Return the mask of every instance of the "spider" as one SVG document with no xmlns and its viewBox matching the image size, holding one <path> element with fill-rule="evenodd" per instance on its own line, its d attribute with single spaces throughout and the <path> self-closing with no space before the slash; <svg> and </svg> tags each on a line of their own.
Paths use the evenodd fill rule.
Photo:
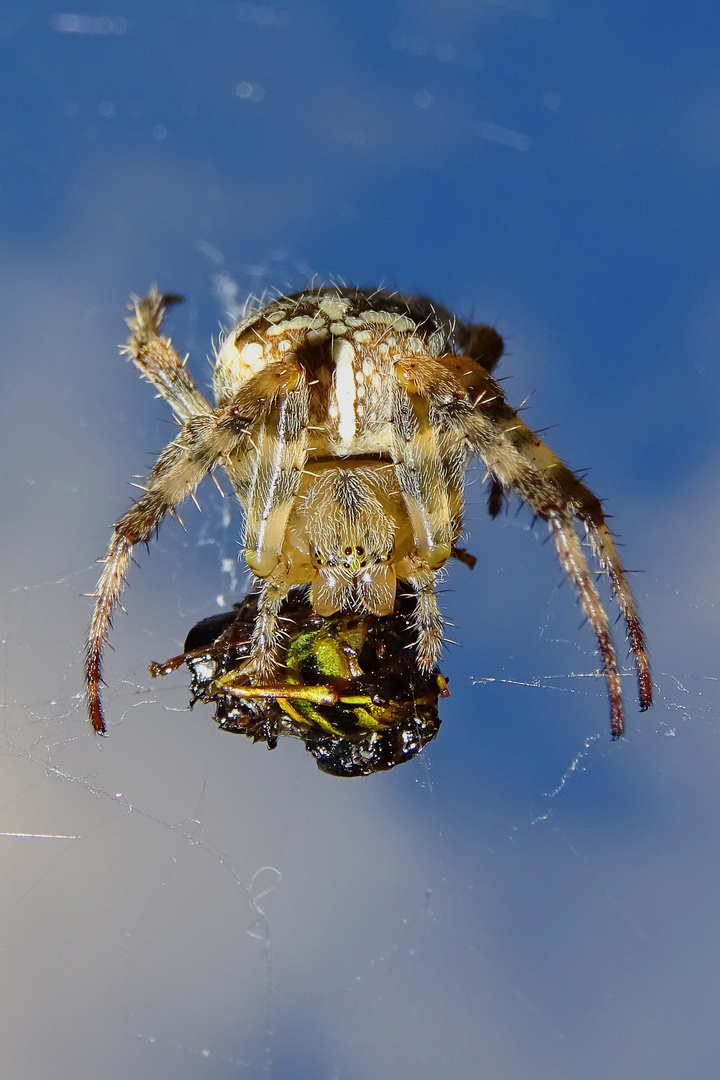
<svg viewBox="0 0 720 1080">
<path fill-rule="evenodd" d="M 586 561 L 575 523 L 581 524 L 602 572 L 607 575 L 625 621 L 637 672 L 641 710 L 652 705 L 652 685 L 643 633 L 633 598 L 599 499 L 553 453 L 507 403 L 492 373 L 504 350 L 501 336 L 487 325 L 464 325 L 431 300 L 384 291 L 327 286 L 311 289 L 255 306 L 223 336 L 216 352 L 213 380 L 215 407 L 200 392 L 169 338 L 159 334 L 164 312 L 181 297 L 160 294 L 155 286 L 145 298 L 132 297 L 129 340 L 122 350 L 168 402 L 182 429 L 160 454 L 141 497 L 115 525 L 97 590 L 87 649 L 86 688 L 91 723 L 99 734 L 106 730 L 100 696 L 102 648 L 135 545 L 149 540 L 165 516 L 219 466 L 226 471 L 245 513 L 244 559 L 260 588 L 249 653 L 240 674 L 248 685 L 282 693 L 279 670 L 283 604 L 293 586 L 309 585 L 312 608 L 319 617 L 350 610 L 384 616 L 394 612 L 397 580 L 408 583 L 413 593 L 417 665 L 424 674 L 434 669 L 443 643 L 443 623 L 434 589 L 448 558 L 470 559 L 456 544 L 462 528 L 465 471 L 473 454 L 485 463 L 491 517 L 499 514 L 505 493 L 514 491 L 547 525 L 565 575 L 573 582 L 596 639 L 609 690 L 612 737 L 625 730 L 620 677 L 605 610 Z"/>
</svg>

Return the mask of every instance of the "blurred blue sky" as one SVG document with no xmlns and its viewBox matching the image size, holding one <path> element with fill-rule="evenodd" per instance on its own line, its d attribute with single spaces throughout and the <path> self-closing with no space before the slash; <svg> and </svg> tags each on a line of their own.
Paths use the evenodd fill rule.
<svg viewBox="0 0 720 1080">
<path fill-rule="evenodd" d="M 718 714 L 717 667 L 720 281 L 720 7 L 713 3 L 511 0 L 414 0 L 339 4 L 163 3 L 70 6 L 8 0 L 0 14 L 0 330 L 3 568 L 0 945 L 9 982 L 1 1033 L 9 1077 L 209 1077 L 496 1080 L 700 1080 L 717 1074 Z M 173 433 L 166 411 L 117 354 L 127 296 L 154 282 L 187 298 L 167 324 L 202 384 L 211 337 L 250 293 L 301 288 L 313 277 L 424 292 L 464 317 L 491 322 L 506 337 L 505 392 L 556 449 L 606 500 L 645 617 L 659 698 L 653 712 L 639 715 L 627 670 L 628 739 L 612 745 L 593 641 L 549 547 L 527 511 L 488 521 L 479 471 L 468 493 L 468 534 L 478 568 L 453 567 L 442 598 L 457 641 L 442 664 L 452 689 L 439 737 L 418 762 L 364 782 L 324 778 L 298 745 L 282 745 L 272 754 L 216 731 L 205 709 L 187 713 L 183 673 L 150 687 L 146 663 L 172 654 L 193 622 L 232 601 L 239 520 L 209 490 L 186 515 L 187 533 L 170 523 L 134 570 L 108 662 L 109 741 L 89 737 L 79 699 L 80 657 L 98 558 L 139 474 Z"/>
</svg>

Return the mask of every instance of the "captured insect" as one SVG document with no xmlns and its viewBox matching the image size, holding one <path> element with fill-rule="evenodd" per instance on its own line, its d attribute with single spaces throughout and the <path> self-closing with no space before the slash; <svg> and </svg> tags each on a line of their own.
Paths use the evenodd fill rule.
<svg viewBox="0 0 720 1080">
<path fill-rule="evenodd" d="M 136 544 L 148 541 L 164 517 L 217 468 L 225 469 L 245 513 L 244 558 L 259 586 L 247 657 L 233 677 L 283 700 L 283 610 L 291 589 L 306 585 L 314 616 L 328 618 L 343 612 L 389 617 L 396 609 L 397 581 L 408 584 L 413 601 L 414 657 L 420 674 L 427 675 L 436 667 L 443 643 L 443 622 L 434 590 L 447 559 L 464 556 L 456 546 L 462 528 L 466 466 L 474 454 L 485 464 L 491 517 L 499 514 L 505 493 L 515 492 L 549 528 L 564 573 L 573 582 L 595 637 L 609 691 L 612 736 L 619 737 L 624 729 L 620 676 L 605 609 L 594 584 L 576 527 L 581 526 L 601 572 L 606 574 L 624 619 L 637 671 L 641 710 L 652 705 L 652 685 L 643 633 L 630 588 L 599 500 L 510 408 L 492 373 L 503 352 L 503 339 L 489 326 L 463 324 L 430 299 L 328 285 L 255 305 L 224 335 L 216 351 L 213 380 L 215 408 L 204 398 L 160 325 L 166 309 L 180 298 L 153 290 L 143 299 L 133 298 L 129 340 L 122 350 L 170 405 L 182 429 L 161 453 L 139 500 L 116 523 L 98 586 L 87 651 L 86 686 L 90 718 L 96 732 L 106 732 L 100 697 L 102 647 Z"/>
<path fill-rule="evenodd" d="M 242 669 L 249 656 L 260 594 L 253 592 L 232 610 L 203 620 L 188 633 L 183 654 L 149 668 L 153 676 L 168 674 L 184 663 L 191 670 L 191 707 L 198 701 L 215 704 L 215 720 L 223 731 L 241 733 L 274 749 L 280 736 L 289 735 L 302 740 L 322 771 L 339 776 L 362 776 L 391 768 L 414 757 L 437 734 L 440 724 L 437 699 L 448 694 L 446 682 L 437 670 L 421 673 L 407 644 L 412 641 L 412 604 L 410 596 L 398 596 L 393 615 L 375 616 L 365 612 L 338 613 L 325 617 L 315 614 L 304 589 L 292 589 L 283 608 L 283 638 L 279 649 L 283 686 L 250 686 Z"/>
</svg>

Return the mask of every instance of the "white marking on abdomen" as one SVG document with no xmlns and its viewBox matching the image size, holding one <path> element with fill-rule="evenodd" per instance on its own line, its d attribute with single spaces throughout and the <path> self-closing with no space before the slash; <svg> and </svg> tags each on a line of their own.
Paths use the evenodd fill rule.
<svg viewBox="0 0 720 1080">
<path fill-rule="evenodd" d="M 333 382 L 338 411 L 338 429 L 340 440 L 345 443 L 353 442 L 356 432 L 356 421 L 355 404 L 356 390 L 354 366 L 355 353 L 352 345 L 347 339 L 341 338 L 333 341 L 332 354 L 335 365 Z"/>
</svg>

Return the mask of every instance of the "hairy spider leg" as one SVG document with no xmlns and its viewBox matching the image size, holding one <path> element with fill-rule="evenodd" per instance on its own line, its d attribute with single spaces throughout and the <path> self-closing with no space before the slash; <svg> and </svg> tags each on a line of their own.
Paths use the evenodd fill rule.
<svg viewBox="0 0 720 1080">
<path fill-rule="evenodd" d="M 110 624 L 112 613 L 122 591 L 133 549 L 137 543 L 148 542 L 166 514 L 194 490 L 216 463 L 225 467 L 233 480 L 242 473 L 242 463 L 252 445 L 250 433 L 251 426 L 260 424 L 271 411 L 286 378 L 296 373 L 296 366 L 282 361 L 267 367 L 248 380 L 233 399 L 220 409 L 206 413 L 190 416 L 178 436 L 161 453 L 147 483 L 145 495 L 116 523 L 96 592 L 96 601 L 88 640 L 86 666 L 86 690 L 91 722 L 96 731 L 102 734 L 106 731 L 100 696 L 102 648 Z M 172 350 L 164 352 L 167 366 L 172 366 Z M 170 383 L 164 384 L 161 393 L 168 397 Z"/>
<path fill-rule="evenodd" d="M 652 703 L 652 684 L 644 637 L 632 595 L 599 500 L 561 460 L 527 426 L 507 404 L 497 383 L 481 369 L 472 376 L 474 397 L 477 393 L 476 405 L 464 418 L 464 434 L 470 447 L 483 461 L 494 478 L 506 489 L 513 489 L 549 527 L 563 568 L 577 589 L 584 612 L 595 633 L 610 693 L 612 733 L 617 738 L 624 730 L 619 676 L 605 611 L 590 574 L 574 525 L 575 519 L 585 526 L 602 571 L 607 573 L 615 596 L 625 620 L 637 671 L 640 706 L 645 711 Z"/>
<path fill-rule="evenodd" d="M 106 557 L 104 569 L 97 586 L 95 606 L 88 641 L 86 663 L 86 690 L 91 722 L 97 732 L 104 733 L 106 729 L 100 698 L 101 668 L 101 653 L 113 611 L 122 590 L 134 546 L 140 542 L 147 542 L 166 514 L 193 491 L 219 458 L 238 449 L 246 436 L 234 416 L 209 414 L 195 417 L 187 421 L 180 433 L 161 453 L 147 483 L 145 494 L 116 524 Z"/>
<path fill-rule="evenodd" d="M 298 365 L 292 373 L 284 372 L 278 379 L 279 407 L 250 433 L 254 449 L 254 467 L 244 504 L 246 512 L 244 545 L 246 564 L 262 583 L 255 624 L 251 641 L 251 654 L 243 670 L 263 679 L 269 677 L 277 667 L 277 652 L 281 635 L 279 612 L 290 588 L 296 584 L 284 553 L 289 518 L 294 508 L 308 455 L 308 389 L 304 370 Z"/>
<path fill-rule="evenodd" d="M 127 343 L 121 347 L 121 354 L 129 356 L 145 380 L 149 382 L 167 402 L 178 418 L 184 422 L 199 414 L 213 412 L 212 407 L 197 387 L 185 363 L 175 351 L 169 338 L 160 336 L 159 328 L 168 306 L 181 302 L 181 297 L 174 295 L 161 295 L 154 284 L 146 298 L 131 297 L 132 314 L 126 321 L 131 333 Z"/>
<path fill-rule="evenodd" d="M 403 361 L 403 384 L 411 383 L 416 393 L 430 402 L 429 425 L 438 432 L 438 446 L 448 488 L 454 539 L 461 526 L 463 473 L 467 446 L 487 464 L 493 490 L 514 489 L 549 526 L 565 573 L 573 581 L 585 613 L 595 633 L 610 693 L 612 733 L 617 737 L 624 729 L 619 676 L 605 611 L 592 579 L 573 524 L 575 518 L 584 524 L 603 571 L 607 572 L 627 626 L 638 674 L 641 708 L 648 708 L 652 701 L 652 687 L 643 634 L 632 596 L 599 500 L 542 442 L 506 403 L 498 384 L 471 357 L 445 356 L 436 361 L 426 358 L 413 363 L 411 371 Z M 491 512 L 497 509 L 497 498 L 491 502 Z"/>
<path fill-rule="evenodd" d="M 435 429 L 430 420 L 428 398 L 423 393 L 423 376 L 430 365 L 425 359 L 405 358 L 394 366 L 399 385 L 393 401 L 393 426 L 395 433 L 392 448 L 396 476 L 413 532 L 415 553 L 403 560 L 398 574 L 411 584 L 416 594 L 417 655 L 421 670 L 428 673 L 438 660 L 442 645 L 444 625 L 435 594 L 436 576 L 449 557 L 458 534 L 453 533 L 451 517 L 457 519 L 457 497 L 451 514 L 445 477 L 446 472 L 439 449 Z M 462 390 L 451 385 L 447 374 L 436 363 L 435 370 L 440 371 L 444 392 L 462 395 Z"/>
</svg>

